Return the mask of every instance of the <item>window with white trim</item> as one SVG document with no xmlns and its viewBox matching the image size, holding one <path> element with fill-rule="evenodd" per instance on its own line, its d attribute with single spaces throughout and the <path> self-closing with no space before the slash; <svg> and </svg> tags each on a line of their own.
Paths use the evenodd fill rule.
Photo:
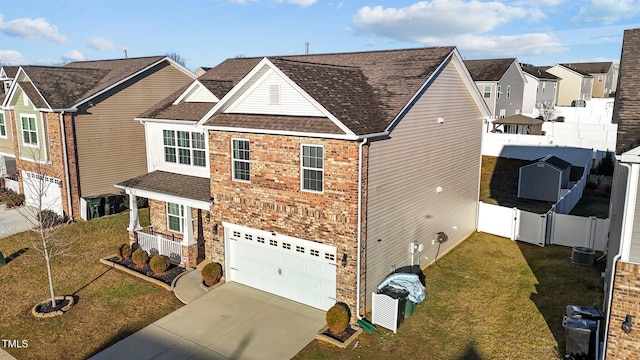
<svg viewBox="0 0 640 360">
<path fill-rule="evenodd" d="M 0 137 L 6 138 L 7 137 L 7 133 L 6 124 L 4 118 L 4 114 L 0 113 Z"/>
<path fill-rule="evenodd" d="M 310 191 L 321 192 L 323 191 L 323 175 L 324 171 L 323 150 L 323 146 L 317 145 L 302 145 L 301 157 L 302 157 L 301 165 L 302 171 L 302 189 Z"/>
<path fill-rule="evenodd" d="M 483 89 L 483 97 L 486 99 L 491 97 L 491 86 L 487 85 L 485 85 Z"/>
<path fill-rule="evenodd" d="M 232 139 L 232 174 L 233 180 L 244 181 L 250 181 L 250 144 L 249 140 L 245 139 Z"/>
<path fill-rule="evenodd" d="M 511 86 L 507 86 L 507 90 L 506 95 L 507 98 L 510 98 L 511 90 Z"/>
<path fill-rule="evenodd" d="M 598 75 L 598 83 L 602 83 L 604 80 L 604 76 L 602 75 Z"/>
<path fill-rule="evenodd" d="M 546 84 L 544 81 L 542 84 L 542 92 L 544 93 L 546 85 Z"/>
<path fill-rule="evenodd" d="M 178 163 L 184 165 L 190 165 L 202 167 L 206 167 L 205 137 L 203 133 L 182 131 L 167 130 L 163 130 L 163 141 L 165 162 Z"/>
<path fill-rule="evenodd" d="M 36 120 L 35 116 L 29 115 L 21 115 L 22 134 L 23 138 L 23 143 L 28 146 L 37 147 L 38 145 L 38 140 Z"/>
<path fill-rule="evenodd" d="M 182 205 L 168 202 L 167 205 L 167 227 L 169 231 L 177 232 L 181 233 L 183 232 L 184 214 L 184 208 Z"/>
<path fill-rule="evenodd" d="M 501 85 L 497 85 L 497 98 L 499 99 L 501 96 Z"/>
</svg>

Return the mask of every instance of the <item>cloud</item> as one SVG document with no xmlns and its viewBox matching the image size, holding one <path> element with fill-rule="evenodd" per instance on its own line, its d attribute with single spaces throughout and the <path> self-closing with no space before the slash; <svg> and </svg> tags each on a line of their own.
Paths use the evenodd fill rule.
<svg viewBox="0 0 640 360">
<path fill-rule="evenodd" d="M 316 3 L 318 1 L 316 0 L 276 0 L 277 3 L 288 3 L 290 4 L 299 5 L 303 7 L 307 7 L 312 5 Z"/>
<path fill-rule="evenodd" d="M 82 61 L 84 60 L 84 56 L 77 50 L 71 50 L 71 51 L 63 55 L 62 54 L 62 59 L 66 61 Z"/>
<path fill-rule="evenodd" d="M 572 19 L 573 22 L 578 23 L 601 23 L 607 25 L 611 24 L 619 20 L 627 18 L 632 18 L 640 15 L 640 0 L 591 0 L 589 4 L 580 8 L 580 12 Z"/>
<path fill-rule="evenodd" d="M 44 18 L 30 19 L 32 18 L 20 18 L 5 22 L 1 13 L 0 15 L 0 31 L 9 36 L 18 37 L 28 39 L 36 39 L 43 38 L 60 44 L 68 42 L 67 38 L 58 32 L 58 28 L 54 25 L 49 24 Z"/>
<path fill-rule="evenodd" d="M 88 46 L 94 49 L 99 50 L 113 50 L 117 48 L 116 44 L 111 40 L 101 37 L 93 36 L 95 37 L 91 37 L 87 43 Z"/>
<path fill-rule="evenodd" d="M 551 34 L 539 33 L 532 33 L 528 34 L 509 36 L 483 36 L 467 35 L 459 37 L 455 41 L 456 46 L 460 49 L 461 53 L 464 57 L 468 56 L 488 58 L 495 57 L 518 57 L 556 53 L 561 53 L 567 51 L 567 48 Z"/>
<path fill-rule="evenodd" d="M 25 60 L 23 55 L 20 52 L 12 50 L 0 50 L 0 64 L 3 65 L 20 65 L 25 64 Z"/>
<path fill-rule="evenodd" d="M 489 2 L 453 0 L 434 0 L 419 2 L 405 8 L 384 8 L 380 6 L 372 7 L 366 6 L 360 9 L 353 18 L 353 23 L 356 30 L 361 33 L 387 37 L 402 41 L 423 42 L 445 37 L 450 38 L 467 34 L 488 32 L 500 25 L 508 23 L 516 19 L 527 19 L 531 21 L 536 21 L 544 17 L 543 13 L 538 10 L 531 10 L 521 7 L 509 6 L 497 1 Z"/>
</svg>

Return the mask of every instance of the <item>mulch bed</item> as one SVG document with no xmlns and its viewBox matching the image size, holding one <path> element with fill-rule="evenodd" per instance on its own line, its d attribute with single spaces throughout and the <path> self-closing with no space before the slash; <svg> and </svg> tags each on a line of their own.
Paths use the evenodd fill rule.
<svg viewBox="0 0 640 360">
<path fill-rule="evenodd" d="M 115 256 L 106 259 L 109 261 L 120 265 L 146 276 L 160 281 L 170 286 L 171 286 L 176 277 L 185 272 L 186 270 L 185 268 L 172 264 L 170 266 L 168 270 L 161 274 L 156 275 L 150 268 L 149 264 L 146 264 L 140 268 L 133 262 L 131 258 L 126 258 L 122 260 Z"/>
<path fill-rule="evenodd" d="M 321 333 L 324 335 L 331 338 L 343 343 L 348 339 L 354 334 L 355 334 L 357 330 L 352 328 L 350 325 L 342 334 L 336 335 L 332 334 L 328 329 Z"/>
<path fill-rule="evenodd" d="M 43 303 L 40 304 L 36 306 L 36 311 L 40 313 L 48 313 L 57 311 L 61 310 L 70 303 L 70 300 L 66 299 L 55 300 L 56 305 L 57 306 L 53 307 L 50 301 Z"/>
</svg>

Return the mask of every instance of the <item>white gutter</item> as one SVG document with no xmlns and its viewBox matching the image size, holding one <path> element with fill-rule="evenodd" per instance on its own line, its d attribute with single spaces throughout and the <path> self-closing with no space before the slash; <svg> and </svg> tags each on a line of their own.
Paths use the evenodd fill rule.
<svg viewBox="0 0 640 360">
<path fill-rule="evenodd" d="M 616 268 L 617 263 L 620 258 L 620 253 L 614 256 L 612 263 L 612 271 L 608 289 L 608 300 L 607 305 L 608 303 L 607 311 L 605 316 L 606 322 L 603 343 L 602 360 L 606 359 L 606 355 L 608 335 L 610 325 L 611 307 L 611 303 L 613 295 L 613 287 L 615 278 Z"/>
<path fill-rule="evenodd" d="M 361 253 L 362 245 L 361 247 L 362 237 L 361 235 L 362 231 L 362 176 L 363 146 L 368 142 L 368 138 L 364 138 L 362 142 L 359 145 L 359 156 L 358 189 L 358 201 L 357 242 L 357 272 L 356 285 L 357 289 L 356 294 L 356 315 L 358 319 L 362 319 L 360 313 L 361 291 Z"/>
<path fill-rule="evenodd" d="M 67 198 L 69 213 L 70 211 L 69 217 L 73 220 L 73 214 L 71 194 L 71 188 L 69 171 L 68 156 L 67 150 L 66 135 L 64 123 L 64 110 L 60 114 L 60 121 L 62 141 L 63 157 L 64 164 L 65 170 L 65 181 L 67 185 Z"/>
</svg>

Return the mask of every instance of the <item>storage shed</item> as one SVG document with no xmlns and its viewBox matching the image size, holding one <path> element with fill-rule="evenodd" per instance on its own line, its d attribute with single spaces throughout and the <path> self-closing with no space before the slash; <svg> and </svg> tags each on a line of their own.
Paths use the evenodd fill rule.
<svg viewBox="0 0 640 360">
<path fill-rule="evenodd" d="M 556 202 L 562 197 L 562 189 L 568 189 L 571 169 L 571 164 L 553 155 L 548 155 L 529 164 L 520 167 L 519 171 L 518 194 L 519 199 L 520 198 Z"/>
</svg>

